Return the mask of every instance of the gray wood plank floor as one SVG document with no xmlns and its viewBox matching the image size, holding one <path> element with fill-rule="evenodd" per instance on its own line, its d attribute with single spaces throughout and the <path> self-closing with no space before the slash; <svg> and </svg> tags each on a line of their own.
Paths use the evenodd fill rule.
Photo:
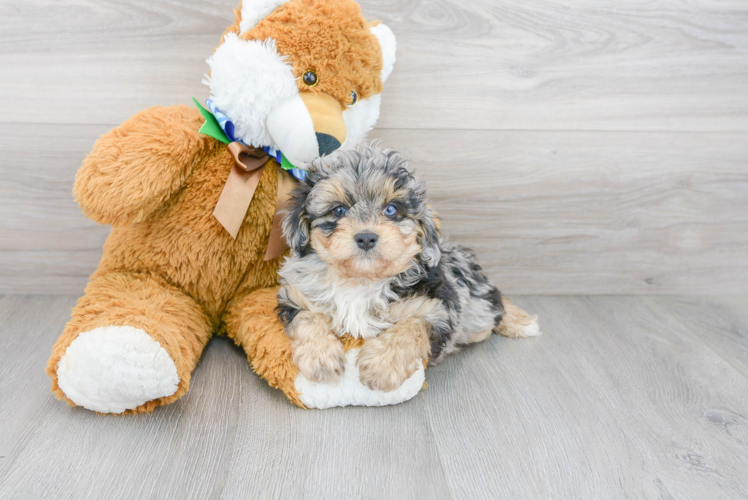
<svg viewBox="0 0 748 500">
<path fill-rule="evenodd" d="M 200 363 L 188 396 L 147 416 L 107 417 L 67 406 L 52 397 L 43 367 L 52 345 L 68 317 L 76 296 L 0 296 L 0 399 L 0 499 L 84 498 L 467 498 L 745 498 L 748 493 L 748 297 L 640 297 L 536 296 L 515 297 L 520 306 L 539 314 L 544 336 L 520 341 L 494 337 L 455 356 L 427 372 L 428 388 L 407 404 L 377 409 L 349 408 L 320 411 L 296 409 L 251 372 L 241 351 L 223 338 L 213 339 Z"/>
</svg>

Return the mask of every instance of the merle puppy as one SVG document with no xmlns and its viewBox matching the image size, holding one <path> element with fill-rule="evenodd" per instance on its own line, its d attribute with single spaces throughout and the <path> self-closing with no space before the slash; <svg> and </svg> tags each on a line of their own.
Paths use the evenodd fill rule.
<svg viewBox="0 0 748 500">
<path fill-rule="evenodd" d="M 345 335 L 366 339 L 357 360 L 361 382 L 369 388 L 390 391 L 399 387 L 426 358 L 433 364 L 467 344 L 483 341 L 493 332 L 512 337 L 532 336 L 539 333 L 536 321 L 504 298 L 482 271 L 473 253 L 467 249 L 441 240 L 436 215 L 428 203 L 425 185 L 407 170 L 407 162 L 394 151 L 373 146 L 362 146 L 354 151 L 338 151 L 315 162 L 306 179 L 297 187 L 282 229 L 293 252 L 280 269 L 279 316 L 292 343 L 292 355 L 302 374 L 312 381 L 336 384 L 344 368 L 345 357 L 340 338 Z"/>
</svg>

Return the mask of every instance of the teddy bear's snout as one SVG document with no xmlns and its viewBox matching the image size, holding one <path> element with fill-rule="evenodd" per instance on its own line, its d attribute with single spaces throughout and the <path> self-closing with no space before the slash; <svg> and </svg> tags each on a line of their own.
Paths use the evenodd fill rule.
<svg viewBox="0 0 748 500">
<path fill-rule="evenodd" d="M 341 144 L 339 140 L 332 136 L 324 133 L 316 132 L 316 134 L 318 145 L 319 156 L 321 156 L 329 154 L 340 148 Z"/>
<path fill-rule="evenodd" d="M 340 103 L 332 97 L 323 93 L 301 92 L 288 98 L 273 109 L 267 119 L 267 130 L 280 151 L 295 167 L 306 168 L 318 157 L 329 154 L 338 149 L 346 140 L 347 130 Z"/>
</svg>

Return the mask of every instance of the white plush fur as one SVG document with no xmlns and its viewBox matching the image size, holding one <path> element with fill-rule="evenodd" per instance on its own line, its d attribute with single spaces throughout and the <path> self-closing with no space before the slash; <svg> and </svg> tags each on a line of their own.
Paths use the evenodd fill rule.
<svg viewBox="0 0 748 500">
<path fill-rule="evenodd" d="M 381 79 L 384 84 L 393 70 L 396 59 L 396 39 L 394 34 L 389 27 L 382 23 L 381 23 L 371 28 L 371 32 L 376 36 L 380 44 L 383 57 L 383 66 L 381 75 Z"/>
<path fill-rule="evenodd" d="M 333 330 L 341 337 L 345 332 L 355 338 L 374 338 L 385 329 L 393 324 L 380 318 L 371 311 L 385 309 L 389 292 L 389 283 L 383 281 L 370 286 L 365 285 L 357 286 L 346 286 L 334 281 L 329 282 L 329 290 L 321 300 L 330 304 L 327 314 L 331 316 Z"/>
<path fill-rule="evenodd" d="M 341 149 L 352 149 L 364 140 L 368 132 L 372 130 L 378 119 L 380 112 L 381 94 L 376 94 L 368 99 L 362 100 L 354 106 L 347 109 L 343 114 L 348 134 L 345 142 L 341 145 Z M 396 39 L 394 34 L 386 24 L 380 24 L 371 28 L 371 32 L 376 36 L 380 44 L 383 56 L 383 66 L 380 78 L 384 84 L 393 70 L 396 59 Z"/>
<path fill-rule="evenodd" d="M 313 298 L 308 306 L 310 311 L 321 313 L 332 319 L 332 329 L 339 337 L 348 334 L 356 338 L 373 338 L 394 323 L 383 319 L 388 309 L 390 301 L 397 300 L 397 296 L 391 289 L 391 280 L 384 279 L 374 283 L 368 282 L 356 284 L 342 278 L 315 253 L 304 258 L 289 257 L 279 271 L 282 283 L 296 287 L 306 298 Z"/>
<path fill-rule="evenodd" d="M 66 350 L 57 367 L 58 384 L 67 397 L 79 406 L 102 413 L 120 413 L 128 409 L 132 409 L 154 399 L 171 395 L 176 392 L 179 381 L 175 364 L 163 347 L 143 330 L 127 326 L 108 326 L 81 333 Z"/>
<path fill-rule="evenodd" d="M 357 364 L 357 359 L 360 349 L 352 349 L 346 353 L 345 370 L 337 386 L 311 382 L 300 373 L 296 376 L 295 387 L 299 393 L 301 402 L 309 408 L 324 409 L 334 407 L 351 406 L 379 406 L 399 404 L 412 398 L 419 393 L 423 386 L 425 378 L 425 372 L 423 365 L 398 388 L 390 392 L 369 389 L 360 382 Z"/>
<path fill-rule="evenodd" d="M 280 150 L 293 165 L 298 168 L 308 168 L 319 155 L 319 147 L 311 116 L 300 95 L 296 93 L 275 107 L 268 116 L 266 123 L 268 132 L 274 141 L 275 148 Z"/>
<path fill-rule="evenodd" d="M 377 94 L 367 99 L 362 99 L 355 105 L 346 109 L 343 113 L 343 115 L 347 130 L 347 137 L 340 149 L 352 149 L 357 145 L 363 141 L 367 133 L 372 130 L 379 117 L 380 111 L 381 94 Z"/>
<path fill-rule="evenodd" d="M 267 128 L 266 121 L 272 110 L 287 99 L 298 93 L 298 89 L 291 65 L 277 51 L 274 40 L 270 39 L 263 41 L 249 40 L 240 40 L 235 33 L 228 33 L 224 42 L 207 61 L 212 73 L 203 80 L 210 88 L 213 102 L 234 124 L 236 133 L 246 144 L 257 147 L 268 146 L 283 150 L 273 139 Z"/>
<path fill-rule="evenodd" d="M 289 0 L 242 0 L 240 28 L 242 34 L 254 27 L 278 7 L 286 3 Z"/>
</svg>

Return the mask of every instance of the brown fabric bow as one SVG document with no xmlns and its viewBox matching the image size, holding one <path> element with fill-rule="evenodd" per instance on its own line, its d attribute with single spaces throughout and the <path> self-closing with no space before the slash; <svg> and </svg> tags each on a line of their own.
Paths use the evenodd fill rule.
<svg viewBox="0 0 748 500">
<path fill-rule="evenodd" d="M 271 158 L 260 148 L 250 148 L 240 142 L 233 142 L 228 145 L 228 150 L 234 160 L 234 164 L 214 210 L 213 215 L 235 240 L 260 180 L 265 166 Z M 276 210 L 264 260 L 269 260 L 281 256 L 285 251 L 286 245 L 282 235 L 281 224 L 282 218 L 278 213 L 286 207 L 295 183 L 294 178 L 278 166 L 278 182 Z"/>
</svg>

